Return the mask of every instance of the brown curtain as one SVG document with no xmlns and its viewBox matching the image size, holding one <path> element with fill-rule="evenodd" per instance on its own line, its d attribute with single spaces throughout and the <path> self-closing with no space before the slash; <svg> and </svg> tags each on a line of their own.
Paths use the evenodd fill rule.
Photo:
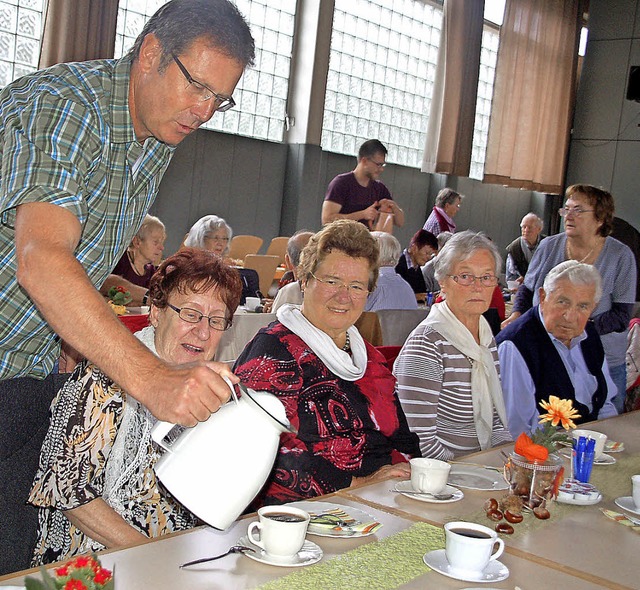
<svg viewBox="0 0 640 590">
<path fill-rule="evenodd" d="M 43 68 L 58 63 L 114 57 L 114 53 L 118 4 L 118 0 L 48 0 L 39 66 Z"/>
<path fill-rule="evenodd" d="M 504 22 L 501 29 L 493 101 L 483 182 L 557 194 L 562 190 L 573 109 L 579 29 L 579 0 L 508 0 Z"/>
<path fill-rule="evenodd" d="M 470 167 L 482 38 L 483 26 L 484 0 L 444 0 L 443 23 L 439 49 L 437 70 L 430 110 L 422 171 L 468 176 Z"/>
</svg>

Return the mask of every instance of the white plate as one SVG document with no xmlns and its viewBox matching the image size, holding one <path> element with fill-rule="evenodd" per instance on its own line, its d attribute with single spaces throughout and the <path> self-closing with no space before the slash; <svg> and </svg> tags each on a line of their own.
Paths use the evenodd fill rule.
<svg viewBox="0 0 640 590">
<path fill-rule="evenodd" d="M 461 500 L 464 496 L 463 492 L 452 486 L 448 485 L 442 490 L 441 494 L 453 494 L 453 497 L 445 500 L 440 500 L 425 494 L 419 492 L 415 493 L 410 480 L 397 482 L 395 485 L 395 490 L 401 493 L 405 496 L 420 501 L 430 503 L 451 503 Z"/>
<path fill-rule="evenodd" d="M 635 506 L 632 496 L 623 496 L 625 497 L 620 497 L 615 500 L 615 502 L 618 506 L 631 513 L 636 515 L 640 515 L 640 509 Z"/>
<path fill-rule="evenodd" d="M 602 494 L 598 494 L 597 498 L 591 499 L 587 499 L 565 498 L 558 497 L 554 500 L 560 503 L 575 505 L 593 505 L 599 503 L 602 499 Z"/>
<path fill-rule="evenodd" d="M 616 459 L 609 454 L 603 453 L 600 457 L 594 460 L 594 465 L 611 465 L 616 463 Z M 566 448 L 558 452 L 565 457 L 571 459 L 572 455 L 572 449 Z"/>
<path fill-rule="evenodd" d="M 613 441 L 608 440 L 605 444 L 604 451 L 607 453 L 616 453 L 624 451 L 624 443 L 620 443 Z"/>
<path fill-rule="evenodd" d="M 319 561 L 323 556 L 323 552 L 321 548 L 313 542 L 306 540 L 301 550 L 294 557 L 277 557 L 269 555 L 261 548 L 256 546 L 246 535 L 238 540 L 237 544 L 255 548 L 255 552 L 245 552 L 242 554 L 253 560 L 270 565 L 282 567 L 299 567 L 313 564 Z"/>
<path fill-rule="evenodd" d="M 459 570 L 451 567 L 446 557 L 445 550 L 441 549 L 430 552 L 424 555 L 423 560 L 426 565 L 441 574 L 458 580 L 483 583 L 488 582 L 497 582 L 506 579 L 509 575 L 509 570 L 504 564 L 497 560 L 490 561 L 487 567 L 482 572 L 476 573 Z"/>
<path fill-rule="evenodd" d="M 501 472 L 489 469 L 479 466 L 478 467 L 458 465 L 452 464 L 448 480 L 449 484 L 458 487 L 477 490 L 501 490 L 508 489 L 508 485 Z"/>
<path fill-rule="evenodd" d="M 305 501 L 298 501 L 286 504 L 289 506 L 293 506 L 303 510 L 313 515 L 317 515 L 338 508 L 345 511 L 349 516 L 360 523 L 375 522 L 376 520 L 373 516 L 363 511 L 353 507 L 340 504 L 319 501 L 315 502 Z M 339 530 L 331 529 L 326 526 L 309 524 L 308 534 L 329 537 L 344 537 L 353 538 L 369 536 L 375 533 L 382 525 L 375 531 L 365 533 L 358 531 Z"/>
</svg>

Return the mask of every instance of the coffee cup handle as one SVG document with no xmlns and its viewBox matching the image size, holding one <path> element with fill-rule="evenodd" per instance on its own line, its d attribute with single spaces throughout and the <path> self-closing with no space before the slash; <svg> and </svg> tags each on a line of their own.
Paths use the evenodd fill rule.
<svg viewBox="0 0 640 590">
<path fill-rule="evenodd" d="M 256 529 L 259 530 L 261 529 L 261 525 L 259 521 L 253 521 L 249 526 L 247 531 L 247 535 L 250 541 L 257 546 L 265 550 L 264 544 L 258 539 L 254 537 L 253 533 Z"/>
<path fill-rule="evenodd" d="M 491 555 L 490 560 L 495 560 L 502 555 L 502 554 L 504 550 L 504 541 L 500 538 L 496 538 L 494 545 L 494 548 L 496 543 L 498 544 L 498 549 Z"/>
</svg>

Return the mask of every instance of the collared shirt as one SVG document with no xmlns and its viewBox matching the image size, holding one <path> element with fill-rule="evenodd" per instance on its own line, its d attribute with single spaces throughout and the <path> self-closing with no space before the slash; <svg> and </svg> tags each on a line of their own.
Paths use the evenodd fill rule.
<svg viewBox="0 0 640 590">
<path fill-rule="evenodd" d="M 423 229 L 432 233 L 436 236 L 443 231 L 440 225 L 437 217 L 434 211 L 432 211 L 425 223 Z M 456 225 L 454 221 L 450 216 L 445 213 L 444 209 L 437 207 L 433 207 L 440 213 L 453 229 L 450 231 L 455 232 Z"/>
<path fill-rule="evenodd" d="M 382 309 L 417 309 L 417 303 L 415 295 L 410 285 L 396 272 L 394 267 L 384 266 L 379 268 L 379 278 L 375 289 L 369 295 L 365 307 L 365 311 L 376 311 Z"/>
<path fill-rule="evenodd" d="M 136 139 L 128 104 L 130 60 L 126 57 L 117 61 L 107 60 L 57 65 L 19 79 L 0 91 L 0 263 L 0 379 L 27 375 L 42 378 L 51 372 L 59 352 L 59 339 L 17 283 L 14 223 L 17 205 L 32 202 L 45 202 L 64 207 L 77 217 L 82 227 L 82 234 L 75 255 L 96 287 L 102 284 L 126 249 L 155 198 L 160 181 L 170 161 L 173 149 L 151 137 L 141 144 Z M 65 305 L 65 293 L 58 296 L 61 307 Z"/>
<path fill-rule="evenodd" d="M 539 426 L 540 415 L 536 404 L 534 383 L 524 359 L 512 341 L 506 340 L 498 345 L 500 364 L 500 375 L 507 414 L 509 431 L 515 440 L 522 432 L 534 432 Z M 592 410 L 592 397 L 597 388 L 597 378 L 589 372 L 579 344 L 588 337 L 585 330 L 571 341 L 568 347 L 546 330 L 551 342 L 558 351 L 575 391 L 575 399 Z M 617 393 L 617 389 L 610 376 L 608 365 L 605 358 L 602 369 L 607 385 L 607 398 L 598 415 L 599 419 L 617 415 L 612 399 Z M 539 307 L 540 318 L 544 326 L 543 312 Z"/>
</svg>

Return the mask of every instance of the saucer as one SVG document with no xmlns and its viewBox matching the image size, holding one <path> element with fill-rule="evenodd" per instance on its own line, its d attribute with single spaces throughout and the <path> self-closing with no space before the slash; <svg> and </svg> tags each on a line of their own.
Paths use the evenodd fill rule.
<svg viewBox="0 0 640 590">
<path fill-rule="evenodd" d="M 640 515 L 640 508 L 636 507 L 631 496 L 618 497 L 620 498 L 615 499 L 615 504 L 627 511 L 631 513 L 636 515 Z"/>
<path fill-rule="evenodd" d="M 410 480 L 403 481 L 400 481 L 395 484 L 395 490 L 405 496 L 420 501 L 430 503 L 450 503 L 458 501 L 464 497 L 464 493 L 460 490 L 452 486 L 448 485 L 439 493 L 444 494 L 453 494 L 452 498 L 441 500 L 426 494 L 420 492 L 416 492 L 412 486 Z"/>
<path fill-rule="evenodd" d="M 450 484 L 466 489 L 492 491 L 508 489 L 508 484 L 503 476 L 502 471 L 494 469 L 488 469 L 480 465 L 476 466 L 455 464 L 452 464 L 448 480 Z"/>
<path fill-rule="evenodd" d="M 300 551 L 295 555 L 291 557 L 279 557 L 270 555 L 262 549 L 249 540 L 248 536 L 244 536 L 238 540 L 237 544 L 255 548 L 255 552 L 244 552 L 243 555 L 251 559 L 265 564 L 283 567 L 299 567 L 313 564 L 321 560 L 323 556 L 322 548 L 307 539 Z"/>
<path fill-rule="evenodd" d="M 605 453 L 603 453 L 600 457 L 594 460 L 594 465 L 609 465 L 614 464 L 616 463 L 616 459 L 612 456 Z"/>
<path fill-rule="evenodd" d="M 506 579 L 509 575 L 509 570 L 504 564 L 497 560 L 491 560 L 483 572 L 472 572 L 456 569 L 451 567 L 446 557 L 445 549 L 431 551 L 423 556 L 424 563 L 432 569 L 445 576 L 459 580 L 464 581 L 485 583 L 486 582 L 497 582 Z"/>
</svg>

